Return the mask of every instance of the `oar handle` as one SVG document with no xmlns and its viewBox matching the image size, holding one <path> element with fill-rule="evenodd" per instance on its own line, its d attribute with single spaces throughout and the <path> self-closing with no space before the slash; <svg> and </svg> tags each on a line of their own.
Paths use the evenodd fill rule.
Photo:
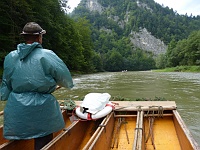
<svg viewBox="0 0 200 150">
<path fill-rule="evenodd" d="M 57 85 L 56 89 L 54 90 L 57 90 L 61 88 L 61 86 Z"/>
<path fill-rule="evenodd" d="M 4 111 L 0 111 L 0 116 L 4 114 Z"/>
</svg>

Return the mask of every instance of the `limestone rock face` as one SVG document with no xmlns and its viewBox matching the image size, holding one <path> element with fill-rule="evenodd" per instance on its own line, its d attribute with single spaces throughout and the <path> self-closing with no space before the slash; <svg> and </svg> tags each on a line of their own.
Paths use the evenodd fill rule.
<svg viewBox="0 0 200 150">
<path fill-rule="evenodd" d="M 100 13 L 100 15 L 103 11 L 103 6 L 102 8 L 101 4 L 98 3 L 98 0 L 87 0 L 86 4 L 86 8 L 87 8 L 91 11 L 96 11 Z"/>
<path fill-rule="evenodd" d="M 155 38 L 150 32 L 148 32 L 146 28 L 143 28 L 142 30 L 141 28 L 139 32 L 136 32 L 132 31 L 130 35 L 131 42 L 137 47 L 138 47 L 146 51 L 150 51 L 155 55 L 164 54 L 166 52 L 167 48 L 167 47 L 164 43 L 164 42 L 159 39 Z"/>
<path fill-rule="evenodd" d="M 146 51 L 151 52 L 156 56 L 160 54 L 164 54 L 165 53 L 167 49 L 167 45 L 165 45 L 165 43 L 159 39 L 158 39 L 151 34 L 146 28 L 140 28 L 139 32 L 134 31 L 132 30 L 130 34 L 129 32 L 130 39 L 134 46 Z M 98 0 L 86 0 L 86 8 L 90 10 L 91 11 L 96 11 L 100 13 L 98 14 L 102 14 L 105 11 L 111 9 L 111 6 L 105 7 L 103 7 L 99 2 L 98 4 Z M 120 17 L 118 16 L 113 16 L 111 15 L 107 16 L 107 19 L 111 19 L 115 21 L 119 26 L 121 28 L 124 30 L 129 21 L 130 13 L 128 9 L 125 15 L 124 14 L 124 19 L 120 19 Z M 153 10 L 149 8 L 147 4 L 143 3 L 142 3 L 138 0 L 137 2 L 137 6 L 142 8 L 144 9 L 148 9 L 151 13 Z M 103 26 L 102 25 L 101 30 L 108 32 L 112 32 L 112 29 L 108 29 Z"/>
</svg>

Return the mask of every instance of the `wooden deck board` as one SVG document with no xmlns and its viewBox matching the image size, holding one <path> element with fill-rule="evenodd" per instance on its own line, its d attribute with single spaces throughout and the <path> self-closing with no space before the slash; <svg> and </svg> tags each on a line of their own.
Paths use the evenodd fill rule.
<svg viewBox="0 0 200 150">
<path fill-rule="evenodd" d="M 115 104 L 115 111 L 137 111 L 141 106 L 141 109 L 146 110 L 150 109 L 149 108 L 149 107 L 154 106 L 161 106 L 164 108 L 162 109 L 169 110 L 176 109 L 177 107 L 175 101 L 110 101 L 117 104 L 116 106 Z M 81 105 L 82 101 L 75 101 L 76 105 L 79 106 Z"/>
<path fill-rule="evenodd" d="M 118 145 L 117 142 L 115 144 L 113 148 L 110 149 L 114 150 L 125 149 L 129 150 L 127 149 L 132 149 L 134 140 L 134 135 L 136 124 L 136 116 L 135 118 L 131 117 L 133 118 L 127 118 L 125 119 L 126 125 L 126 131 L 125 128 L 125 124 L 122 124 L 121 128 L 120 129 L 118 137 L 119 139 Z M 116 118 L 115 123 L 115 125 L 117 125 L 118 120 Z M 127 130 L 128 138 L 127 140 L 126 132 Z M 114 133 L 116 133 L 116 126 L 115 127 Z M 114 139 L 111 140 L 114 141 Z M 129 144 L 128 142 L 129 139 Z M 111 147 L 113 146 L 112 144 Z M 116 136 L 115 138 L 117 138 Z M 113 145 L 113 142 L 112 143 Z"/>
<path fill-rule="evenodd" d="M 178 138 L 175 128 L 174 123 L 172 117 L 165 117 L 163 118 L 155 118 L 154 126 L 153 127 L 154 137 L 154 141 L 156 149 L 159 150 L 165 149 L 166 147 L 171 150 L 181 150 L 180 144 Z M 148 142 L 146 144 L 146 150 L 152 150 L 154 149 L 151 141 L 151 138 L 149 138 Z M 147 128 L 148 123 L 148 119 L 146 117 L 145 122 L 145 130 L 147 133 L 148 126 Z"/>
</svg>

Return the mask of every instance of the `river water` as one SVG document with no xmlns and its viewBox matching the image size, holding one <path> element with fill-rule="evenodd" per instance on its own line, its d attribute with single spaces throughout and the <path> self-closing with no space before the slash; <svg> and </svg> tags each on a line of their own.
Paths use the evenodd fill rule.
<svg viewBox="0 0 200 150">
<path fill-rule="evenodd" d="M 57 99 L 69 99 L 78 100 L 82 99 L 87 94 L 93 92 L 103 93 L 105 92 L 111 94 L 111 96 L 117 96 L 135 100 L 135 99 L 142 98 L 155 99 L 155 97 L 163 98 L 167 100 L 171 100 L 176 102 L 178 111 L 182 118 L 185 123 L 189 129 L 197 143 L 200 145 L 200 111 L 200 77 L 200 73 L 184 73 L 180 72 L 172 73 L 162 73 L 146 71 L 144 72 L 111 72 L 92 74 L 78 76 L 73 78 L 75 84 L 74 88 L 70 90 L 63 88 L 58 90 L 53 93 Z M 1 102 L 1 107 L 4 107 L 4 102 Z"/>
<path fill-rule="evenodd" d="M 69 99 L 78 100 L 83 98 L 87 94 L 92 92 L 107 93 L 111 94 L 111 96 L 117 96 L 126 98 L 130 99 L 147 98 L 155 99 L 155 97 L 162 98 L 167 100 L 171 100 L 176 102 L 178 111 L 182 118 L 185 123 L 189 129 L 197 143 L 200 145 L 200 111 L 200 73 L 184 73 L 180 72 L 172 73 L 162 73 L 146 71 L 146 72 L 110 72 L 94 74 L 84 75 L 74 78 L 75 87 L 71 90 L 69 90 L 62 88 L 55 92 L 54 95 L 59 99 Z"/>
</svg>

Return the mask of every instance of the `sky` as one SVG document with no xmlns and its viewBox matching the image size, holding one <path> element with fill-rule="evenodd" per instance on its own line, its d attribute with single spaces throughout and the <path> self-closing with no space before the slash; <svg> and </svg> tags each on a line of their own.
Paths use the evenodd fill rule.
<svg viewBox="0 0 200 150">
<path fill-rule="evenodd" d="M 162 5 L 162 3 L 165 7 L 168 6 L 169 8 L 173 8 L 174 11 L 177 11 L 178 14 L 185 15 L 187 13 L 188 16 L 190 16 L 191 12 L 193 16 L 195 16 L 200 15 L 200 0 L 153 0 L 156 2 Z"/>
<path fill-rule="evenodd" d="M 68 11 L 71 12 L 72 12 L 75 7 L 79 4 L 81 0 L 68 0 L 68 5 L 72 8 Z"/>
<path fill-rule="evenodd" d="M 163 3 L 164 7 L 168 6 L 169 8 L 173 8 L 174 11 L 177 11 L 178 14 L 185 15 L 187 13 L 188 16 L 190 16 L 191 12 L 193 16 L 195 16 L 200 15 L 200 0 L 153 0 L 156 2 L 160 4 L 161 6 Z M 71 7 L 70 12 L 79 4 L 81 0 L 69 0 L 68 3 L 69 6 Z"/>
</svg>

